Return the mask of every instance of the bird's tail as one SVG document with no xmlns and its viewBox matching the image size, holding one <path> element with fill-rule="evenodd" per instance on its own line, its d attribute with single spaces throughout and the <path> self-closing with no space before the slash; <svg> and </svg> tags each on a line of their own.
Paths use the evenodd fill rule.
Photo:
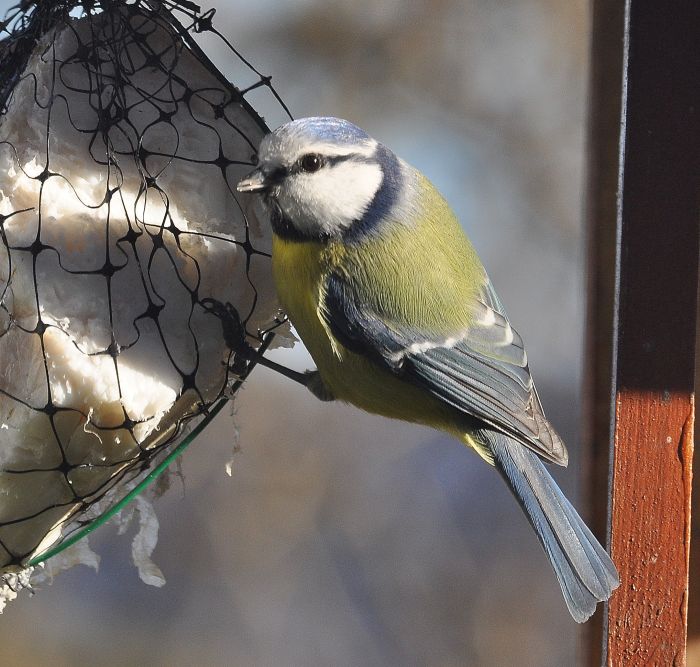
<svg viewBox="0 0 700 667">
<path fill-rule="evenodd" d="M 493 454 L 495 466 L 502 476 L 517 499 L 535 530 L 555 572 L 568 608 L 574 619 L 580 623 L 585 622 L 594 612 L 598 602 L 607 600 L 619 583 L 619 576 L 613 562 L 556 484 L 538 457 L 527 448 L 506 436 L 492 432 L 488 433 L 489 448 Z"/>
</svg>

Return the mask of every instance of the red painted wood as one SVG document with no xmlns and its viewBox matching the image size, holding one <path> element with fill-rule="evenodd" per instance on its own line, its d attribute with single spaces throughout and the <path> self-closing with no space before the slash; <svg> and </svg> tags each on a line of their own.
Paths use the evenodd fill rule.
<svg viewBox="0 0 700 667">
<path fill-rule="evenodd" d="M 607 647 L 609 665 L 685 665 L 687 613 L 687 584 L 689 553 L 694 407 L 692 397 L 685 393 L 621 391 L 617 398 L 612 506 L 612 537 L 611 554 L 619 569 L 622 583 L 610 602 Z"/>
</svg>

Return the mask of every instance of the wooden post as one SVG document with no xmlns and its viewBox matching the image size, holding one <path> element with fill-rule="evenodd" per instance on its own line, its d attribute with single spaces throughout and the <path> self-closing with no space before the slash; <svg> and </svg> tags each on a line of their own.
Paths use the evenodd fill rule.
<svg viewBox="0 0 700 667">
<path fill-rule="evenodd" d="M 696 338 L 700 199 L 700 4 L 695 0 L 664 4 L 649 0 L 627 0 L 622 26 L 593 24 L 595 30 L 613 30 L 606 41 L 611 51 L 595 50 L 602 37 L 594 35 L 593 93 L 591 183 L 589 211 L 592 266 L 589 351 L 604 358 L 591 361 L 589 415 L 594 416 L 590 436 L 600 449 L 594 466 L 596 495 L 608 476 L 604 447 L 612 441 L 613 460 L 610 499 L 611 554 L 620 571 L 621 586 L 611 599 L 603 640 L 603 661 L 609 665 L 685 665 L 694 409 L 694 367 Z M 595 114 L 610 115 L 602 105 L 617 103 L 620 111 L 617 169 L 617 200 L 614 209 L 608 196 L 592 189 L 607 182 L 600 156 L 611 153 L 612 134 L 596 134 Z M 597 91 L 596 67 L 605 67 L 605 58 L 622 52 L 622 75 L 615 90 Z M 596 0 L 596 12 L 614 12 L 614 0 Z M 612 420 L 608 428 L 599 406 L 607 399 Z M 614 249 L 614 271 L 598 263 L 609 260 Z M 611 383 L 605 387 L 604 368 L 609 368 Z M 607 60 L 613 68 L 619 60 Z"/>
<path fill-rule="evenodd" d="M 692 517 L 691 525 L 694 529 L 691 534 L 688 613 L 688 643 L 689 655 L 692 650 L 694 662 L 688 662 L 694 666 L 700 664 L 700 475 L 695 474 L 693 478 Z M 695 378 L 697 387 L 700 382 L 700 334 L 696 346 L 696 369 Z M 695 441 L 698 442 L 700 438 L 700 421 L 696 416 L 695 427 Z M 700 328 L 700 317 L 698 324 Z"/>
<path fill-rule="evenodd" d="M 586 364 L 584 376 L 583 478 L 589 481 L 587 503 L 591 511 L 586 521 L 603 543 L 609 530 L 607 509 L 612 433 L 611 401 L 613 362 L 613 333 L 616 263 L 616 230 L 618 171 L 622 100 L 621 89 L 623 66 L 624 3 L 617 0 L 593 0 L 588 122 L 586 211 L 588 252 Z M 594 615 L 584 627 L 589 667 L 600 666 L 603 643 L 603 612 Z"/>
</svg>

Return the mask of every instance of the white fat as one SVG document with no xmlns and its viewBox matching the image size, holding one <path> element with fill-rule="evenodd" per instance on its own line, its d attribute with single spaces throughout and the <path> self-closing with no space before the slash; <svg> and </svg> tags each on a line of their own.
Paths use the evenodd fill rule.
<svg viewBox="0 0 700 667">
<path fill-rule="evenodd" d="M 348 160 L 332 166 L 328 165 L 313 173 L 300 173 L 288 177 L 280 188 L 277 198 L 279 205 L 287 216 L 294 221 L 295 227 L 303 234 L 316 235 L 320 233 L 331 233 L 339 229 L 347 228 L 364 214 L 374 197 L 382 182 L 382 170 L 378 164 Z"/>
<path fill-rule="evenodd" d="M 30 576 L 34 568 L 28 568 L 18 572 L 14 572 L 5 574 L 0 577 L 0 614 L 2 614 L 7 603 L 17 598 L 18 594 L 22 589 L 30 587 Z"/>
<path fill-rule="evenodd" d="M 138 514 L 139 529 L 132 542 L 132 559 L 138 570 L 140 579 L 146 584 L 157 587 L 162 587 L 165 583 L 165 579 L 159 567 L 152 561 L 151 557 L 157 543 L 159 524 L 153 505 L 148 499 L 139 495 L 135 500 L 135 509 Z"/>
</svg>

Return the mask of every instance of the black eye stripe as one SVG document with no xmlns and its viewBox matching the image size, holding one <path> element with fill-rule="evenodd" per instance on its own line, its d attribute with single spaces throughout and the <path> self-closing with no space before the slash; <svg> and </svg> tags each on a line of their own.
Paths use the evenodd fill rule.
<svg viewBox="0 0 700 667">
<path fill-rule="evenodd" d="M 326 158 L 326 162 L 332 166 L 334 166 L 341 163 L 346 162 L 352 159 L 357 156 L 350 154 L 348 155 L 344 155 L 330 156 Z"/>
<path fill-rule="evenodd" d="M 358 163 L 375 164 L 376 160 L 371 157 L 360 154 L 332 155 L 322 155 L 318 154 L 323 166 L 335 166 L 342 163 L 350 161 Z M 289 174 L 308 173 L 302 166 L 302 160 L 310 154 L 306 154 L 301 157 L 288 169 Z"/>
<path fill-rule="evenodd" d="M 277 185 L 283 182 L 284 179 L 288 176 L 289 172 L 287 168 L 282 166 L 278 166 L 268 171 L 267 169 L 265 172 L 265 179 L 268 184 L 273 185 Z"/>
</svg>

